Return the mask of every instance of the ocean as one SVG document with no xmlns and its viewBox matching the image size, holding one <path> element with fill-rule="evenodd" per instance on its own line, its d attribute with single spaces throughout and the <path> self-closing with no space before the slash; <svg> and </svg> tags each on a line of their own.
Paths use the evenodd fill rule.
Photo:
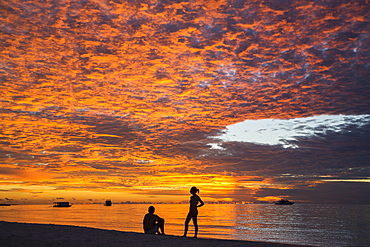
<svg viewBox="0 0 370 247">
<path fill-rule="evenodd" d="M 308 204 L 280 205 L 266 204 L 207 204 L 199 210 L 198 222 L 199 226 L 199 237 L 259 241 L 318 246 L 370 246 L 370 205 L 342 205 Z M 0 221 L 52 224 L 71 225 L 123 231 L 142 232 L 142 219 L 147 212 L 148 204 L 114 204 L 109 207 L 95 204 L 87 205 L 76 204 L 69 208 L 55 208 L 50 205 L 22 205 L 0 206 Z M 156 214 L 165 219 L 165 228 L 166 234 L 182 236 L 184 220 L 189 206 L 185 204 L 155 204 Z M 188 237 L 193 237 L 193 227 L 190 222 Z"/>
</svg>

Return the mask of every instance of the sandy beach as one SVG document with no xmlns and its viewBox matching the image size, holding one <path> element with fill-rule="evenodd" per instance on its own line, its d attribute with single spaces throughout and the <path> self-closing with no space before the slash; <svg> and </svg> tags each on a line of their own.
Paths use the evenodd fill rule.
<svg viewBox="0 0 370 247">
<path fill-rule="evenodd" d="M 174 246 L 178 247 L 187 246 L 197 247 L 204 246 L 226 247 L 231 246 L 235 247 L 242 246 L 259 247 L 264 246 L 268 247 L 299 246 L 303 245 L 294 245 L 275 243 L 248 241 L 211 239 L 201 238 L 196 239 L 189 237 L 152 235 L 148 235 L 142 233 L 126 232 L 83 227 L 59 225 L 20 223 L 6 222 L 0 220 L 0 240 L 1 246 L 13 247 L 18 246 L 26 247 L 29 246 L 46 247 L 57 246 L 84 246 L 88 247 L 97 246 L 121 247 L 126 246 L 157 246 L 170 247 Z"/>
</svg>

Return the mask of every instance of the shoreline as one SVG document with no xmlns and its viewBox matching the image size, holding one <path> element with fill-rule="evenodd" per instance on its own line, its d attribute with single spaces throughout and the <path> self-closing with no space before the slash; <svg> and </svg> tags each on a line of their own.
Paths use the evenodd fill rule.
<svg viewBox="0 0 370 247">
<path fill-rule="evenodd" d="M 238 240 L 231 240 L 204 238 L 199 238 L 195 239 L 191 237 L 184 237 L 168 235 L 150 235 L 142 233 L 118 231 L 114 230 L 107 230 L 95 228 L 66 225 L 23 223 L 0 221 L 0 245 L 9 247 L 14 246 L 20 246 L 27 247 L 35 246 L 39 247 L 62 246 L 107 246 L 111 247 L 134 246 L 158 246 L 169 247 L 175 246 L 180 247 L 187 246 L 198 247 L 205 246 L 226 247 L 231 246 L 236 247 L 240 246 L 259 247 L 265 246 L 266 247 L 300 247 L 308 245 L 289 244 Z"/>
</svg>

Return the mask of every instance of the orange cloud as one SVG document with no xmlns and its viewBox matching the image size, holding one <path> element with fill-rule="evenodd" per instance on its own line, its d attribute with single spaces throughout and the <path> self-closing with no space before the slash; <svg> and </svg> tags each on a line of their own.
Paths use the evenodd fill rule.
<svg viewBox="0 0 370 247">
<path fill-rule="evenodd" d="M 250 176 L 261 176 L 262 168 L 256 168 L 248 157 L 231 157 L 222 159 L 210 150 L 211 137 L 220 133 L 229 125 L 249 119 L 281 118 L 286 119 L 320 114 L 357 113 L 368 112 L 368 90 L 365 83 L 368 79 L 368 33 L 366 29 L 367 6 L 360 2 L 351 4 L 338 2 L 329 8 L 309 1 L 294 1 L 283 6 L 277 5 L 272 1 L 200 1 L 168 3 L 153 2 L 133 4 L 129 1 L 90 1 L 83 3 L 67 1 L 53 3 L 16 1 L 6 2 L 1 10 L 2 29 L 0 58 L 3 64 L 0 97 L 0 150 L 2 175 L 10 182 L 21 181 L 25 184 L 52 183 L 61 190 L 119 191 L 125 189 L 131 193 L 145 194 L 149 190 L 158 193 L 178 193 L 195 182 L 214 198 L 237 194 L 239 186 L 252 195 L 262 187 L 289 188 L 293 186 L 268 181 L 269 175 L 261 182 L 245 182 L 237 169 L 250 169 Z M 235 144 L 230 152 L 240 152 Z"/>
</svg>

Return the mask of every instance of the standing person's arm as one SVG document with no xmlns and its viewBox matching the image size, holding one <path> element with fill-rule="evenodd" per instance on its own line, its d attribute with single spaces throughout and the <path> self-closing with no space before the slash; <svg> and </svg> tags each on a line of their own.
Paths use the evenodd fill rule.
<svg viewBox="0 0 370 247">
<path fill-rule="evenodd" d="M 204 203 L 200 197 L 198 196 L 200 204 L 196 207 L 201 207 L 205 204 Z"/>
</svg>

